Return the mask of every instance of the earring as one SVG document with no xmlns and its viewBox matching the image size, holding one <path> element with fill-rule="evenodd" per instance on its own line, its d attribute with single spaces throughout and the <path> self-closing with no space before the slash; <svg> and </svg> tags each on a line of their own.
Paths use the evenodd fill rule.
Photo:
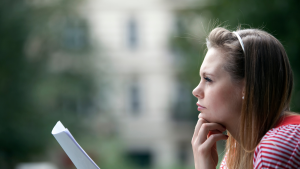
<svg viewBox="0 0 300 169">
<path fill-rule="evenodd" d="M 244 96 L 241 98 L 244 99 Z"/>
</svg>

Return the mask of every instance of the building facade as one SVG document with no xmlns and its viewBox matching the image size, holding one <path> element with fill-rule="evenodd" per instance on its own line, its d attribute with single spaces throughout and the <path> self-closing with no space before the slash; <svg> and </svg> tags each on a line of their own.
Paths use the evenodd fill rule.
<svg viewBox="0 0 300 169">
<path fill-rule="evenodd" d="M 118 133 L 125 143 L 125 153 L 130 158 L 136 161 L 137 165 L 148 167 L 165 167 L 177 165 L 188 166 L 193 164 L 192 148 L 190 143 L 193 133 L 195 123 L 189 121 L 174 119 L 174 108 L 183 102 L 191 102 L 188 95 L 190 95 L 192 91 L 185 89 L 184 83 L 178 81 L 176 73 L 178 72 L 174 63 L 174 56 L 169 47 L 170 37 L 175 28 L 176 20 L 172 6 L 172 1 L 154 0 L 141 1 L 135 0 L 128 0 L 124 1 L 116 0 L 88 0 L 82 13 L 88 18 L 91 29 L 91 36 L 94 43 L 99 45 L 98 49 L 103 61 L 96 63 L 105 73 L 98 76 L 105 76 L 109 84 L 107 88 L 105 100 L 106 108 L 116 120 Z"/>
</svg>

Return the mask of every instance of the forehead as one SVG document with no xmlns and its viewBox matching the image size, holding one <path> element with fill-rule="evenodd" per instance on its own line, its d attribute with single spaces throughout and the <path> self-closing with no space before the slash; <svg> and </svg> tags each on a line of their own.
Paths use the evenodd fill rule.
<svg viewBox="0 0 300 169">
<path fill-rule="evenodd" d="M 218 74 L 224 72 L 224 71 L 223 67 L 225 63 L 224 54 L 221 50 L 213 48 L 210 48 L 207 53 L 204 59 L 200 69 L 200 74 L 206 73 L 209 74 Z"/>
</svg>

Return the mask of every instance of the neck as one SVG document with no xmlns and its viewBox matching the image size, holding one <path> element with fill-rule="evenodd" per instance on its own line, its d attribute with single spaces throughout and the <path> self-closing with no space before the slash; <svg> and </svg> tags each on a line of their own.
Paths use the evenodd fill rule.
<svg viewBox="0 0 300 169">
<path fill-rule="evenodd" d="M 240 143 L 239 134 L 239 128 L 235 127 L 232 128 L 230 127 L 227 128 L 227 126 L 226 126 L 227 130 L 234 139 L 239 143 Z"/>
<path fill-rule="evenodd" d="M 239 131 L 240 127 L 239 128 L 240 122 L 239 124 L 240 120 L 240 117 L 239 117 L 235 119 L 234 119 L 230 122 L 227 124 L 225 124 L 225 126 L 227 130 L 235 140 L 239 143 L 240 143 L 239 135 Z"/>
</svg>

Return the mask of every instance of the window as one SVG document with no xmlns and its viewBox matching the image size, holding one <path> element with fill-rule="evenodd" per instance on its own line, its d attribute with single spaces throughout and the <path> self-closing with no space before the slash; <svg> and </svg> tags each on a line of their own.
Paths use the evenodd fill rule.
<svg viewBox="0 0 300 169">
<path fill-rule="evenodd" d="M 140 112 L 141 108 L 141 100 L 140 87 L 138 83 L 137 82 L 133 82 L 130 86 L 129 89 L 129 93 L 130 107 L 130 111 L 134 114 L 138 114 Z"/>
<path fill-rule="evenodd" d="M 175 29 L 175 33 L 179 35 L 182 35 L 186 33 L 187 31 L 185 27 L 184 21 L 183 18 L 182 18 L 178 16 L 178 18 L 177 16 L 174 24 L 175 26 L 174 25 Z"/>
<path fill-rule="evenodd" d="M 130 18 L 127 23 L 127 43 L 129 48 L 132 49 L 136 49 L 136 48 L 138 45 L 138 26 L 136 20 L 134 18 Z"/>
<path fill-rule="evenodd" d="M 174 120 L 191 120 L 195 118 L 199 113 L 197 113 L 196 102 L 196 97 L 193 103 L 192 100 L 193 98 L 192 91 L 190 84 L 184 80 L 178 80 L 175 89 L 175 94 L 172 108 L 172 115 Z M 195 104 L 194 109 L 192 109 L 192 105 Z"/>
<path fill-rule="evenodd" d="M 140 151 L 142 152 L 136 151 L 138 152 L 128 152 L 127 155 L 128 160 L 133 164 L 140 168 L 142 167 L 145 168 L 150 167 L 152 162 L 152 154 L 148 151 Z"/>
<path fill-rule="evenodd" d="M 82 50 L 86 48 L 88 44 L 87 45 L 88 41 L 87 28 L 84 22 L 85 21 L 70 18 L 67 22 L 66 22 L 64 27 L 63 34 L 62 39 L 63 37 L 63 43 L 64 47 L 70 50 Z"/>
</svg>

